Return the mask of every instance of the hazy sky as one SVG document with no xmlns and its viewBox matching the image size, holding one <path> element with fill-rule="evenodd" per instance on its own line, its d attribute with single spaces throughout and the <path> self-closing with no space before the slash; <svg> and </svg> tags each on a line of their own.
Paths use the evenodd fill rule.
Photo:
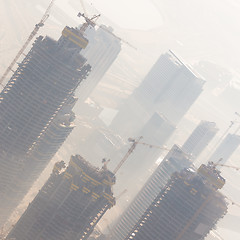
<svg viewBox="0 0 240 240">
<path fill-rule="evenodd" d="M 147 0 L 120 0 L 122 1 L 114 0 L 106 0 L 100 1 L 96 0 L 92 0 L 91 3 L 103 14 L 121 27 L 123 28 L 132 29 L 147 30 L 161 26 L 162 21 L 162 17 L 159 12 L 151 1 Z"/>
</svg>

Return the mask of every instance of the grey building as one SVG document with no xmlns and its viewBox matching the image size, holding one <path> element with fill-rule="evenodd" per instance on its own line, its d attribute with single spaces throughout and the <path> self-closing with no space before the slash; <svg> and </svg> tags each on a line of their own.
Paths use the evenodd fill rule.
<svg viewBox="0 0 240 240">
<path fill-rule="evenodd" d="M 116 130 L 118 133 L 129 134 L 139 131 L 150 118 L 154 112 L 160 112 L 171 122 L 176 125 L 190 108 L 202 91 L 205 81 L 195 73 L 185 64 L 171 51 L 170 51 L 165 54 L 161 55 L 150 71 L 146 76 L 140 85 L 119 109 L 119 112 L 113 120 L 111 126 L 111 128 Z"/>
<path fill-rule="evenodd" d="M 11 202 L 13 198 L 20 200 L 20 194 L 24 196 L 22 186 L 27 183 L 30 175 L 32 179 L 28 184 L 37 178 L 50 156 L 62 143 L 50 144 L 52 148 L 48 153 L 46 151 L 47 158 L 41 156 L 39 161 L 33 160 L 42 150 L 41 149 L 49 137 L 53 141 L 55 137 L 50 136 L 52 131 L 65 135 L 57 137 L 62 142 L 72 129 L 60 120 L 60 112 L 72 97 L 75 90 L 82 80 L 86 78 L 91 68 L 86 62 L 85 58 L 79 54 L 79 51 L 86 46 L 88 42 L 79 30 L 69 27 L 65 27 L 58 41 L 54 40 L 49 37 L 38 37 L 31 49 L 25 57 L 3 90 L 0 94 L 0 179 L 0 226 L 4 223 L 12 212 Z M 36 146 L 40 151 L 36 151 L 33 158 L 27 157 Z M 40 160 L 44 162 L 39 169 Z M 28 189 L 24 187 L 25 194 Z"/>
<path fill-rule="evenodd" d="M 101 218 L 115 203 L 115 199 L 112 192 L 112 187 L 115 183 L 115 175 L 104 166 L 100 169 L 93 166 L 79 155 L 71 157 L 68 167 L 64 171 L 65 165 L 63 162 L 58 162 L 54 167 L 52 174 L 37 195 L 33 201 L 28 207 L 9 234 L 6 239 L 29 240 L 38 240 L 42 239 L 55 240 L 79 240 L 88 239 L 95 226 Z"/>
<path fill-rule="evenodd" d="M 144 137 L 144 141 L 160 146 L 164 144 L 174 131 L 175 129 L 175 125 L 168 119 L 162 113 L 154 112 L 150 119 L 147 122 L 139 132 L 138 135 Z"/>
<path fill-rule="evenodd" d="M 207 235 L 216 225 L 217 221 L 225 215 L 227 211 L 227 203 L 224 196 L 219 192 L 217 186 L 221 187 L 224 185 L 225 181 L 216 170 L 214 166 L 207 165 L 209 166 L 202 165 L 197 172 L 192 169 L 185 169 L 179 172 L 173 173 L 169 181 L 159 193 L 141 217 L 135 226 L 131 230 L 125 240 L 140 240 L 197 240 L 204 239 Z"/>
<path fill-rule="evenodd" d="M 223 140 L 220 145 L 219 145 L 215 151 L 211 156 L 209 160 L 210 161 L 215 162 L 219 161 L 222 157 L 222 161 L 219 163 L 223 164 L 226 163 L 231 156 L 238 147 L 240 144 L 240 136 L 238 135 L 232 134 L 228 134 Z"/>
<path fill-rule="evenodd" d="M 126 238 L 131 230 L 135 225 L 157 196 L 167 183 L 173 173 L 175 172 L 191 166 L 191 162 L 188 158 L 186 154 L 175 144 L 157 168 L 144 185 L 141 190 L 130 204 L 129 206 L 119 218 L 116 224 L 113 229 L 112 235 L 112 239 L 117 240 L 122 240 Z"/>
<path fill-rule="evenodd" d="M 201 121 L 197 127 L 196 127 L 192 133 L 185 142 L 182 147 L 182 150 L 187 153 L 192 155 L 192 159 L 196 159 L 201 153 L 213 138 L 216 134 L 219 129 L 216 127 L 216 123 L 207 121 Z"/>
</svg>

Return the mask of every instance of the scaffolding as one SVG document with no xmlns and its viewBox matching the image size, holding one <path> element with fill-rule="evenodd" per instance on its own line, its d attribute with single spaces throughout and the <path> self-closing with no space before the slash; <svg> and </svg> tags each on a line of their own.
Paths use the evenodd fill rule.
<svg viewBox="0 0 240 240">
<path fill-rule="evenodd" d="M 191 169 L 186 169 L 179 172 L 175 172 L 164 188 L 160 192 L 157 196 L 125 239 L 128 240 L 153 240 L 157 239 L 166 240 L 197 240 L 203 239 L 216 224 L 218 220 L 226 214 L 227 210 L 227 204 L 224 196 L 217 191 L 216 188 L 209 183 L 204 182 L 201 176 Z"/>
<path fill-rule="evenodd" d="M 53 171 L 50 177 L 8 236 L 7 239 L 16 237 L 19 240 L 38 240 L 42 239 L 61 240 L 83 240 L 88 238 L 96 225 L 108 209 L 115 205 L 115 199 L 112 192 L 112 187 L 115 183 L 115 175 L 104 167 L 100 169 L 93 166 L 79 155 L 71 157 L 68 167 L 65 170 Z"/>
</svg>

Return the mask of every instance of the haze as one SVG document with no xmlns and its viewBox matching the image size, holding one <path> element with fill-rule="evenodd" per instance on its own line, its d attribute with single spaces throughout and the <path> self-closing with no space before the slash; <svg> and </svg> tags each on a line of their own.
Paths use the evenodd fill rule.
<svg viewBox="0 0 240 240">
<path fill-rule="evenodd" d="M 160 55 L 170 49 L 176 53 L 188 63 L 192 65 L 207 80 L 202 94 L 181 121 L 167 145 L 170 146 L 175 142 L 182 144 L 197 125 L 199 121 L 203 119 L 216 122 L 219 128 L 218 138 L 235 118 L 234 112 L 239 112 L 240 92 L 240 63 L 239 59 L 240 53 L 239 43 L 240 37 L 238 24 L 240 20 L 240 0 L 204 0 L 200 1 L 194 0 L 155 0 L 149 1 L 145 0 L 117 1 L 104 0 L 100 1 L 93 0 L 91 1 L 84 1 L 85 7 L 89 15 L 101 13 L 98 24 L 110 25 L 114 30 L 115 34 L 134 46 L 137 50 L 123 43 L 121 51 L 117 59 L 89 98 L 97 104 L 105 109 L 101 116 L 107 124 L 116 115 L 115 110 L 133 91 L 141 82 L 151 67 Z M 0 18 L 1 22 L 0 35 L 0 51 L 1 55 L 0 74 L 4 71 L 35 25 L 39 20 L 49 1 L 45 0 L 17 0 L 1 0 L 0 5 L 1 13 Z M 83 10 L 81 1 L 73 0 L 66 1 L 62 0 L 57 0 L 45 27 L 41 29 L 41 34 L 57 38 L 65 25 L 75 26 L 83 22 L 76 17 L 77 13 Z M 76 153 L 81 143 L 82 120 L 80 114 L 84 113 L 79 110 L 76 121 L 77 127 L 58 153 L 53 162 L 57 159 L 69 159 L 70 155 Z M 239 184 L 240 174 L 230 169 L 223 169 L 223 176 L 228 180 L 223 192 L 235 202 L 240 202 L 240 188 Z M 217 228 L 223 239 L 240 239 L 240 231 L 234 231 L 224 228 L 224 223 Z M 52 163 L 23 202 L 24 207 L 30 200 L 46 179 L 47 174 L 51 171 Z M 237 150 L 229 161 L 229 165 L 240 166 L 240 150 Z M 235 206 L 229 206 L 229 213 L 236 216 L 240 217 L 240 208 Z M 109 216 L 119 214 L 125 207 L 117 206 Z M 200 157 L 201 162 L 207 156 L 208 152 Z M 208 150 L 216 143 L 217 139 L 210 144 Z M 116 191 L 121 192 L 124 186 L 120 186 Z M 120 202 L 128 200 L 126 195 Z M 235 128 L 240 125 L 237 121 Z M 107 223 L 102 223 L 103 228 Z"/>
</svg>

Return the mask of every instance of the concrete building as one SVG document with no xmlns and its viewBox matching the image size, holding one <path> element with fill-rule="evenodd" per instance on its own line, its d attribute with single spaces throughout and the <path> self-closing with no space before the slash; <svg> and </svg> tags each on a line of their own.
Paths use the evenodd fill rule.
<svg viewBox="0 0 240 240">
<path fill-rule="evenodd" d="M 240 136 L 238 135 L 232 134 L 228 134 L 224 139 L 220 145 L 219 145 L 215 151 L 211 156 L 209 160 L 210 161 L 215 162 L 219 161 L 220 157 L 223 160 L 219 163 L 223 164 L 226 163 L 231 156 L 238 147 L 240 144 Z"/>
<path fill-rule="evenodd" d="M 56 164 L 50 177 L 29 206 L 7 237 L 7 239 L 28 240 L 38 240 L 42 239 L 57 240 L 79 240 L 88 239 L 95 226 L 108 209 L 112 207 L 115 203 L 115 199 L 112 192 L 112 185 L 115 184 L 115 177 L 113 173 L 108 170 L 104 166 L 100 169 L 93 166 L 79 155 L 72 156 L 68 166 L 64 171 L 65 165 L 62 161 Z"/>
<path fill-rule="evenodd" d="M 104 25 L 102 25 L 97 29 L 90 27 L 86 30 L 85 35 L 89 42 L 87 47 L 80 52 L 85 57 L 92 68 L 87 81 L 82 83 L 80 88 L 77 91 L 77 96 L 79 99 L 79 105 L 88 97 L 89 97 L 92 92 L 107 71 L 113 63 L 117 57 L 121 50 L 121 43 L 119 39 L 112 35 L 113 29 Z"/>
<path fill-rule="evenodd" d="M 150 71 L 139 86 L 120 108 L 119 112 L 113 120 L 111 126 L 111 128 L 126 135 L 133 134 L 139 131 L 150 118 L 154 112 L 160 112 L 171 122 L 176 125 L 190 108 L 202 91 L 202 88 L 205 82 L 202 78 L 198 76 L 171 51 L 168 52 L 168 53 L 161 55 Z"/>
<path fill-rule="evenodd" d="M 225 215 L 227 211 L 227 204 L 225 198 L 218 190 L 218 188 L 224 186 L 225 181 L 216 170 L 215 167 L 202 165 L 196 173 L 193 169 L 185 169 L 179 172 L 173 173 L 169 181 L 159 193 L 141 217 L 135 226 L 131 230 L 125 240 L 179 240 L 197 240 L 204 239 L 209 232 L 216 226 L 217 221 Z"/>
<path fill-rule="evenodd" d="M 36 166 L 40 163 L 32 158 L 29 164 L 28 155 L 36 145 L 40 149 L 42 144 L 46 143 L 51 131 L 64 132 L 64 137 L 60 137 L 62 142 L 71 130 L 68 125 L 66 128 L 62 126 L 59 119 L 61 114 L 59 113 L 72 96 L 75 90 L 82 80 L 86 78 L 91 68 L 86 62 L 85 58 L 78 53 L 83 48 L 85 48 L 88 42 L 78 30 L 70 27 L 65 27 L 60 38 L 57 42 L 49 37 L 38 37 L 33 46 L 16 70 L 8 83 L 0 94 L 0 155 L 0 226 L 5 222 L 13 209 L 10 209 L 8 202 L 22 191 L 21 184 L 24 178 L 28 179 L 29 175 L 36 179 L 40 173 L 39 169 L 32 175 L 32 166 Z M 53 148 L 57 149 L 61 144 L 57 143 Z M 53 151 L 49 149 L 48 158 L 53 153 Z M 41 168 L 47 163 L 46 158 Z M 6 209 L 8 209 L 8 214 L 6 215 Z"/>
<path fill-rule="evenodd" d="M 186 154 L 175 144 L 172 148 L 142 188 L 141 190 L 130 204 L 129 206 L 119 218 L 116 224 L 113 229 L 112 235 L 112 239 L 117 240 L 121 240 L 125 239 L 144 213 L 148 208 L 157 196 L 167 183 L 173 173 L 177 171 L 181 171 L 183 169 L 191 166 L 191 163 Z"/>
<path fill-rule="evenodd" d="M 15 180 L 9 183 L 8 190 L 5 195 L 1 197 L 1 219 L 7 219 L 11 213 L 18 205 L 27 193 L 37 178 L 45 168 L 52 158 L 57 152 L 71 132 L 75 126 L 73 123 L 75 116 L 71 110 L 75 103 L 77 99 L 72 97 L 67 102 L 54 118 L 46 130 L 28 152 L 25 161 L 26 163 L 24 168 L 21 168 L 16 176 L 14 176 Z"/>
<path fill-rule="evenodd" d="M 187 153 L 192 155 L 191 156 L 191 157 L 193 160 L 197 158 L 209 143 L 216 134 L 219 129 L 216 127 L 216 123 L 212 122 L 205 121 L 201 121 L 197 127 L 196 127 L 192 133 L 185 142 L 182 147 L 182 150 Z"/>
</svg>

